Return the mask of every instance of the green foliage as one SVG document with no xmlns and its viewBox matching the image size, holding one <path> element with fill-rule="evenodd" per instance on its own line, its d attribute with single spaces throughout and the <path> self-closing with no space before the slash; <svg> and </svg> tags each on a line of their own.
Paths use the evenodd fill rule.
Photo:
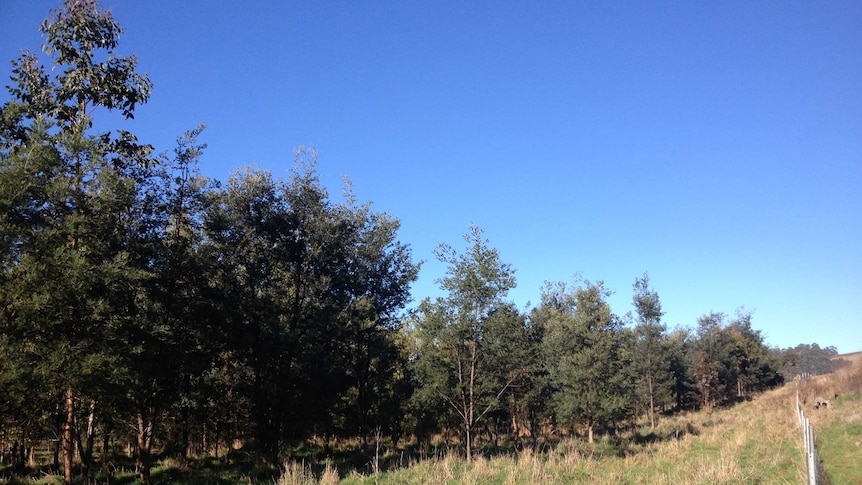
<svg viewBox="0 0 862 485">
<path fill-rule="evenodd" d="M 23 350 L 12 354 L 24 366 L 33 366 L 46 381 L 39 386 L 56 399 L 63 395 L 63 422 L 61 436 L 65 483 L 70 483 L 74 436 L 85 454 L 90 450 L 81 446 L 80 433 L 75 431 L 77 394 L 93 403 L 107 392 L 115 361 L 107 340 L 115 315 L 121 313 L 116 301 L 142 277 L 131 263 L 126 239 L 141 177 L 146 177 L 151 147 L 137 144 L 135 137 L 127 132 L 91 134 L 92 114 L 95 109 L 119 110 L 129 119 L 137 106 L 149 98 L 150 80 L 135 72 L 136 59 L 114 56 L 120 30 L 108 12 L 100 10 L 94 1 L 69 0 L 40 27 L 46 39 L 43 49 L 54 61 L 49 75 L 35 54 L 29 52 L 13 63 L 11 98 L 0 110 L 3 128 L 0 132 L 0 229 L 4 246 L 1 263 L 4 304 L 3 327 L 9 337 L 6 343 Z"/>
<path fill-rule="evenodd" d="M 726 324 L 724 314 L 715 312 L 703 316 L 699 319 L 697 332 L 698 338 L 694 345 L 691 366 L 703 406 L 708 409 L 717 404 L 743 398 L 753 392 L 761 391 L 784 382 L 779 373 L 778 360 L 770 349 L 764 344 L 762 335 L 751 327 L 751 314 L 739 308 L 735 321 Z"/>
<path fill-rule="evenodd" d="M 782 368 L 780 369 L 785 380 L 792 380 L 799 374 L 819 375 L 829 373 L 835 371 L 843 363 L 838 359 L 833 359 L 837 354 L 837 350 L 832 346 L 822 348 L 816 343 L 811 344 L 800 344 L 795 347 L 784 349 L 779 352 L 779 357 Z"/>
<path fill-rule="evenodd" d="M 592 443 L 595 428 L 623 419 L 626 415 L 630 405 L 632 385 L 626 353 L 623 348 L 624 340 L 621 320 L 612 313 L 606 299 L 609 293 L 600 281 L 597 285 L 585 281 L 583 285 L 570 292 L 562 282 L 555 285 L 548 284 L 543 291 L 542 302 L 533 319 L 543 320 L 546 331 L 545 352 L 548 369 L 557 391 L 555 398 L 556 415 L 562 423 L 584 426 Z"/>
<path fill-rule="evenodd" d="M 429 298 L 422 302 L 413 320 L 413 337 L 418 344 L 415 368 L 419 388 L 418 397 L 428 403 L 444 401 L 454 413 L 461 426 L 467 459 L 471 460 L 473 432 L 478 423 L 492 410 L 499 405 L 501 396 L 523 373 L 524 362 L 499 359 L 506 350 L 525 337 L 525 326 L 517 311 L 503 302 L 508 290 L 515 286 L 514 271 L 501 261 L 497 250 L 490 247 L 481 230 L 475 224 L 464 237 L 468 247 L 465 253 L 459 254 L 450 246 L 442 244 L 436 253 L 439 260 L 448 265 L 447 276 L 438 282 L 447 295 L 432 302 Z"/>
<path fill-rule="evenodd" d="M 633 301 L 637 314 L 637 324 L 634 330 L 635 334 L 633 356 L 635 371 L 638 375 L 638 394 L 640 405 L 648 411 L 652 427 L 655 427 L 656 408 L 672 407 L 674 400 L 671 348 L 667 340 L 666 327 L 661 321 L 663 314 L 658 293 L 649 288 L 649 276 L 645 273 L 642 278 L 635 279 Z"/>
<path fill-rule="evenodd" d="M 394 339 L 398 329 L 397 313 L 409 300 L 408 285 L 415 279 L 418 268 L 411 262 L 409 249 L 396 241 L 397 219 L 371 211 L 369 205 L 357 206 L 350 199 L 344 204 L 332 204 L 314 172 L 315 154 L 300 152 L 291 179 L 277 182 L 266 172 L 250 169 L 234 175 L 224 189 L 212 193 L 205 219 L 206 244 L 203 250 L 218 264 L 214 280 L 222 301 L 231 303 L 223 312 L 228 335 L 232 335 L 226 350 L 231 368 L 250 377 L 237 390 L 249 396 L 259 445 L 267 458 L 276 461 L 280 440 L 298 440 L 316 431 L 326 435 L 345 432 L 365 435 L 384 423 L 396 397 L 388 381 L 399 365 Z M 334 409 L 340 415 L 353 420 L 332 419 Z"/>
</svg>

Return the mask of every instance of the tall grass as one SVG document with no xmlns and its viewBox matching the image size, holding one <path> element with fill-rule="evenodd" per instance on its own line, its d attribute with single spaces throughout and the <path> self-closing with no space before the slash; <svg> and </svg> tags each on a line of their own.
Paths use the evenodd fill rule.
<svg viewBox="0 0 862 485">
<path fill-rule="evenodd" d="M 350 474 L 341 484 L 496 484 L 500 485 L 594 483 L 667 484 L 802 483 L 806 477 L 794 408 L 795 387 L 789 386 L 765 394 L 756 400 L 710 413 L 692 413 L 665 418 L 655 430 L 640 430 L 619 436 L 605 437 L 593 444 L 576 441 L 565 441 L 549 452 L 540 454 L 527 451 L 511 455 L 479 458 L 469 464 L 452 454 L 416 463 L 407 468 L 373 475 Z"/>
<path fill-rule="evenodd" d="M 318 481 L 315 476 L 312 467 L 304 462 L 289 461 L 285 464 L 282 472 L 275 485 L 334 485 L 340 483 L 340 478 L 336 468 L 327 462 Z"/>
</svg>

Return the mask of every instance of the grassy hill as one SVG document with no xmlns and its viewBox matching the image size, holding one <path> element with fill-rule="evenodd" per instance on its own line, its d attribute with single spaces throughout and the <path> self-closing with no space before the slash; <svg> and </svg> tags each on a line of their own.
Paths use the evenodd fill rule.
<svg viewBox="0 0 862 485">
<path fill-rule="evenodd" d="M 833 485 L 862 483 L 862 408 L 862 351 L 835 357 L 848 362 L 845 366 L 833 373 L 812 378 L 800 384 L 800 397 L 806 405 L 805 413 L 814 427 L 816 445 L 828 483 Z M 827 399 L 832 403 L 828 410 L 813 410 L 812 404 L 818 396 Z"/>
<path fill-rule="evenodd" d="M 349 474 L 339 483 L 348 484 L 458 483 L 473 484 L 557 484 L 580 483 L 685 484 L 806 483 L 801 431 L 795 412 L 797 383 L 792 382 L 734 407 L 707 412 L 688 413 L 663 419 L 656 430 L 644 429 L 621 436 L 606 437 L 592 446 L 579 441 L 564 442 L 542 454 L 527 452 L 512 456 L 481 458 L 470 464 L 453 455 L 423 461 L 399 470 L 372 475 Z M 816 440 L 828 484 L 862 483 L 862 413 L 862 353 L 840 356 L 851 363 L 833 374 L 815 377 L 799 384 L 806 413 L 815 427 Z M 296 467 L 282 477 L 281 483 L 304 483 L 302 470 Z M 821 395 L 833 401 L 830 410 L 813 410 L 814 399 Z M 321 478 L 335 484 L 332 468 Z"/>
<path fill-rule="evenodd" d="M 516 456 L 482 458 L 469 465 L 459 458 L 448 456 L 415 464 L 408 468 L 372 476 L 350 475 L 341 482 L 347 484 L 454 483 L 509 484 L 630 483 L 658 484 L 733 483 L 802 483 L 805 470 L 802 458 L 801 438 L 793 409 L 794 388 L 786 387 L 768 393 L 753 401 L 710 413 L 691 413 L 664 419 L 654 432 L 647 429 L 621 436 L 604 438 L 592 446 L 578 441 L 563 442 L 545 454 L 522 453 Z"/>
</svg>

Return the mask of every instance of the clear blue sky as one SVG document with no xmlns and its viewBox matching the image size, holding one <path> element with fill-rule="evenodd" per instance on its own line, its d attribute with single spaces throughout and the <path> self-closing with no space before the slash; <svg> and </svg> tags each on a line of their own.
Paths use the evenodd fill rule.
<svg viewBox="0 0 862 485">
<path fill-rule="evenodd" d="M 610 301 L 616 313 L 631 311 L 631 284 L 647 270 L 662 300 L 668 325 L 694 326 L 698 317 L 713 310 L 733 314 L 738 305 L 754 311 L 753 325 L 763 331 L 770 345 L 785 347 L 814 342 L 835 346 L 842 352 L 862 350 L 862 2 L 720 2 L 300 1 L 104 0 L 125 30 L 119 53 L 136 54 L 155 85 L 151 102 L 138 110 L 136 120 L 124 127 L 165 151 L 182 132 L 206 121 L 203 173 L 224 181 L 232 170 L 252 163 L 283 176 L 292 165 L 293 151 L 301 145 L 317 146 L 321 178 L 337 199 L 343 174 L 353 180 L 358 197 L 402 219 L 401 238 L 425 264 L 414 290 L 415 299 L 438 293 L 434 281 L 445 273 L 431 253 L 439 241 L 463 248 L 461 236 L 475 222 L 517 272 L 518 287 L 508 295 L 519 306 L 537 302 L 543 280 L 569 281 L 576 272 L 615 291 Z M 54 0 L 0 0 L 0 59 L 12 60 L 22 48 L 39 49 L 38 23 L 59 3 Z M 4 60 L 0 74 L 6 85 L 11 67 Z"/>
</svg>

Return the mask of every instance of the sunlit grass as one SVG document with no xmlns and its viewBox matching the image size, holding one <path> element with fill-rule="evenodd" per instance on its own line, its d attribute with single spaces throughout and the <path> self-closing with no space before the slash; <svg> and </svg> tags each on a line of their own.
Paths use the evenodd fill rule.
<svg viewBox="0 0 862 485">
<path fill-rule="evenodd" d="M 349 474 L 341 484 L 430 484 L 434 483 L 481 484 L 556 484 L 579 483 L 681 484 L 802 483 L 805 472 L 797 423 L 793 407 L 795 388 L 788 386 L 768 393 L 755 400 L 709 413 L 690 413 L 663 419 L 655 430 L 644 429 L 619 436 L 604 437 L 592 445 L 579 441 L 564 441 L 549 453 L 537 454 L 529 451 L 503 456 L 481 457 L 468 464 L 459 456 L 449 455 L 420 462 L 407 468 L 373 475 Z"/>
<path fill-rule="evenodd" d="M 862 404 L 862 352 L 851 356 L 844 356 L 851 364 L 831 374 L 812 378 L 801 385 L 800 390 L 806 405 L 805 412 L 814 428 L 815 440 L 824 473 L 830 484 L 835 485 L 862 483 Z M 811 405 L 818 396 L 830 400 L 831 406 L 827 409 L 814 409 Z"/>
</svg>

